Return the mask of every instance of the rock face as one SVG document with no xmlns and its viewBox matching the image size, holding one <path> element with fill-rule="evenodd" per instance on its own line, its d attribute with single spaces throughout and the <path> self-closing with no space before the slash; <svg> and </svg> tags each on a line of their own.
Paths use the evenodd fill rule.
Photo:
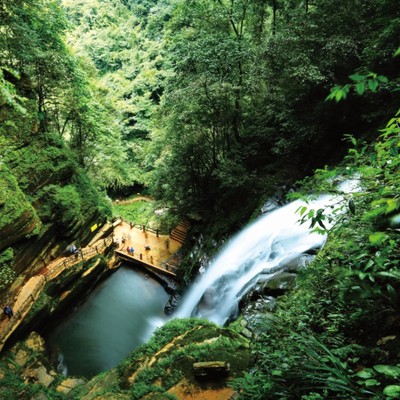
<svg viewBox="0 0 400 400">
<path fill-rule="evenodd" d="M 17 182 L 8 168 L 0 162 L 0 251 L 6 248 L 11 244 L 16 242 L 23 238 L 32 232 L 36 227 L 40 226 L 40 222 L 32 205 L 29 203 L 24 194 L 20 189 Z"/>
<path fill-rule="evenodd" d="M 209 361 L 205 362 L 199 362 L 193 363 L 193 373 L 195 377 L 200 378 L 205 378 L 218 379 L 222 376 L 224 376 L 228 374 L 230 370 L 230 364 L 224 361 Z"/>
<path fill-rule="evenodd" d="M 175 294 L 171 295 L 167 303 L 164 308 L 164 311 L 166 315 L 171 315 L 178 306 L 180 303 L 181 299 L 181 295 L 177 293 L 173 293 Z"/>
<path fill-rule="evenodd" d="M 62 378 L 52 367 L 47 359 L 44 340 L 36 333 L 32 332 L 26 340 L 17 344 L 0 359 L 0 398 L 8 399 L 21 398 L 22 393 L 26 395 L 29 393 L 36 393 L 37 399 L 56 398 L 50 394 L 54 391 L 54 384 Z M 39 388 L 42 388 L 48 395 L 42 392 L 40 397 L 38 393 Z M 7 386 L 2 383 L 5 378 L 9 383 Z M 85 383 L 81 379 L 80 384 Z"/>
</svg>

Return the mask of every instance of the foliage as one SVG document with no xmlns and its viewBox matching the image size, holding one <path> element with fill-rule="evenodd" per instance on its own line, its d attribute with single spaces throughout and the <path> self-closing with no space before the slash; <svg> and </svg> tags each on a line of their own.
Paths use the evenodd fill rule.
<svg viewBox="0 0 400 400">
<path fill-rule="evenodd" d="M 0 163 L 0 212 L 0 231 L 7 231 L 19 220 L 21 223 L 29 225 L 29 222 L 33 223 L 31 228 L 25 233 L 29 233 L 35 226 L 35 224 L 39 224 L 37 214 L 25 195 L 21 190 L 17 181 L 5 164 Z"/>
<path fill-rule="evenodd" d="M 157 202 L 148 200 L 139 200 L 126 204 L 122 204 L 114 203 L 112 211 L 114 216 L 120 216 L 128 221 L 132 222 L 135 224 L 148 226 L 154 229 L 158 229 L 167 230 L 177 225 L 179 221 L 177 221 L 176 217 L 172 215 L 170 210 L 161 208 L 157 208 Z"/>
<path fill-rule="evenodd" d="M 356 178 L 360 189 L 335 206 L 337 215 L 333 217 L 331 211 L 323 208 L 313 210 L 302 206 L 298 211 L 303 222 L 310 222 L 310 227 L 329 234 L 327 245 L 310 266 L 300 274 L 297 289 L 280 302 L 273 325 L 260 337 L 256 352 L 258 359 L 258 371 L 246 377 L 244 382 L 240 382 L 245 388 L 243 398 L 247 398 L 255 391 L 257 397 L 280 398 L 326 398 L 338 397 L 360 399 L 383 399 L 397 396 L 396 380 L 399 373 L 399 360 L 397 351 L 385 347 L 380 339 L 394 333 L 400 323 L 398 318 L 400 269 L 397 257 L 400 242 L 397 216 L 399 211 L 398 194 L 400 183 L 398 172 L 398 157 L 399 139 L 398 112 L 381 131 L 380 136 L 373 146 L 349 136 L 353 146 L 342 164 L 334 169 L 318 170 L 313 178 L 305 181 L 305 192 L 313 188 L 315 192 L 333 192 L 338 179 Z M 337 220 L 331 227 L 325 226 L 329 219 Z"/>
<path fill-rule="evenodd" d="M 190 382 L 194 379 L 191 367 L 194 361 L 224 360 L 230 363 L 232 376 L 240 374 L 241 370 L 250 363 L 249 345 L 247 340 L 229 329 L 218 327 L 209 321 L 193 319 L 176 319 L 169 322 L 157 330 L 148 343 L 133 351 L 130 356 L 117 367 L 120 376 L 121 386 L 126 388 L 130 387 L 131 393 L 134 398 L 139 398 L 145 394 L 155 392 L 164 393 L 183 379 Z M 130 379 L 134 374 L 134 380 Z"/>
<path fill-rule="evenodd" d="M 0 292 L 7 288 L 14 280 L 16 278 L 16 274 L 12 267 L 14 263 L 13 257 L 14 259 L 14 254 L 13 249 L 10 247 L 3 251 L 0 255 Z"/>
</svg>

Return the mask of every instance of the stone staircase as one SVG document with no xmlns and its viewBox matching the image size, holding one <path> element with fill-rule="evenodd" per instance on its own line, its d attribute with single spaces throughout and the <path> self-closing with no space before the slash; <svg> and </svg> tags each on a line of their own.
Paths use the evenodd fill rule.
<svg viewBox="0 0 400 400">
<path fill-rule="evenodd" d="M 171 230 L 170 237 L 170 239 L 172 239 L 182 244 L 183 244 L 186 238 L 188 230 L 189 230 L 190 226 L 189 220 L 183 219 L 177 226 Z"/>
</svg>

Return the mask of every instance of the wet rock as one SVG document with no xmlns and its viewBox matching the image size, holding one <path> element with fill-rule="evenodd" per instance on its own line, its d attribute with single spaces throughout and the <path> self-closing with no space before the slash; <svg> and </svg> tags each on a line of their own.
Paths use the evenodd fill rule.
<svg viewBox="0 0 400 400">
<path fill-rule="evenodd" d="M 315 256 L 316 255 L 307 254 L 303 254 L 293 260 L 285 266 L 285 270 L 288 272 L 296 272 L 300 269 L 304 269 L 305 268 L 314 260 Z"/>
<path fill-rule="evenodd" d="M 230 370 L 230 364 L 224 361 L 209 361 L 205 362 L 199 362 L 193 363 L 193 372 L 195 377 L 200 378 L 218 378 L 222 376 L 227 375 Z"/>
<path fill-rule="evenodd" d="M 249 339 L 252 339 L 254 335 L 253 336 L 253 332 L 248 329 L 249 328 L 244 327 L 241 332 L 243 336 L 244 336 Z"/>
<path fill-rule="evenodd" d="M 44 366 L 40 366 L 36 371 L 38 383 L 46 387 L 49 387 L 52 382 L 54 381 L 55 377 L 54 375 L 57 375 L 52 371 L 47 371 L 47 370 Z"/>
<path fill-rule="evenodd" d="M 263 293 L 274 296 L 282 294 L 289 290 L 293 289 L 295 286 L 296 274 L 287 272 L 282 272 L 277 274 L 263 284 L 262 291 Z"/>
<path fill-rule="evenodd" d="M 273 211 L 281 206 L 280 200 L 277 198 L 271 198 L 262 206 L 260 210 L 261 214 L 266 214 Z"/>
<path fill-rule="evenodd" d="M 33 351 L 37 352 L 41 352 L 45 350 L 45 344 L 44 340 L 40 335 L 35 332 L 32 332 L 26 340 L 25 343 L 27 347 Z"/>
<path fill-rule="evenodd" d="M 28 362 L 30 355 L 28 352 L 23 349 L 20 349 L 17 353 L 15 357 L 15 362 L 20 366 L 25 366 Z"/>
<path fill-rule="evenodd" d="M 167 303 L 164 308 L 164 311 L 166 315 L 171 315 L 179 304 L 180 304 L 181 299 L 181 295 L 177 293 L 174 293 L 169 299 Z"/>
<path fill-rule="evenodd" d="M 54 380 L 55 378 L 54 374 L 50 374 L 47 370 L 43 365 L 41 365 L 37 368 L 27 368 L 23 374 L 24 382 L 26 384 L 31 383 L 40 384 L 46 387 L 49 387 Z"/>
</svg>

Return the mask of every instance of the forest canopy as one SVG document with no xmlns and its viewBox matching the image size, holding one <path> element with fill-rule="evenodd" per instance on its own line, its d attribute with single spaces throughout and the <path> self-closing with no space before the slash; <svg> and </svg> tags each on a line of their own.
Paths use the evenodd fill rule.
<svg viewBox="0 0 400 400">
<path fill-rule="evenodd" d="M 267 186 L 273 188 L 292 178 L 299 178 L 330 161 L 336 161 L 345 154 L 344 133 L 372 137 L 376 129 L 395 108 L 395 100 L 388 84 L 379 86 L 378 93 L 350 98 L 345 106 L 324 101 L 333 86 L 346 83 L 350 74 L 371 71 L 390 77 L 395 77 L 398 61 L 392 57 L 397 47 L 396 38 L 399 34 L 399 14 L 395 1 L 350 0 L 342 1 L 247 1 L 177 1 L 63 0 L 63 4 L 72 27 L 69 31 L 68 40 L 77 55 L 84 58 L 96 72 L 94 81 L 118 122 L 124 153 L 119 156 L 119 165 L 124 165 L 115 184 L 120 188 L 138 185 L 146 187 L 153 195 L 182 212 L 196 212 L 208 219 L 215 213 L 230 215 L 236 210 L 248 215 L 257 204 L 254 195 Z M 245 196 L 249 201 L 247 211 L 243 209 L 242 200 Z"/>
</svg>

